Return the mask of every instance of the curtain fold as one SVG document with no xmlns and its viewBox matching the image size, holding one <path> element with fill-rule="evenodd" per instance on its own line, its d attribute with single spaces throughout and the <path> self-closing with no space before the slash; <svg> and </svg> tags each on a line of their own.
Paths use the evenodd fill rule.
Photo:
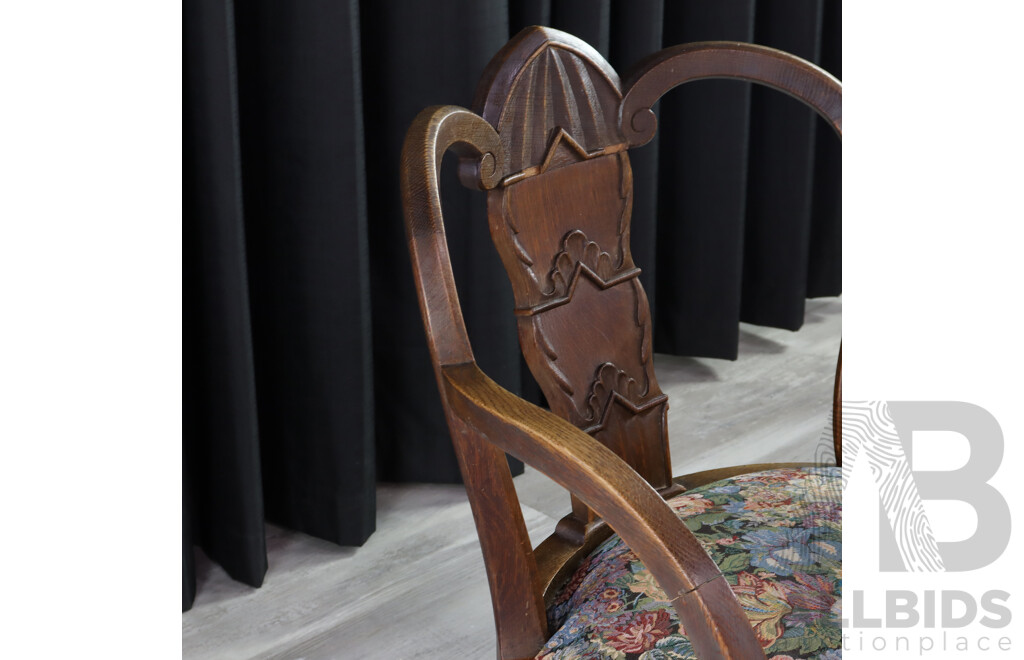
<svg viewBox="0 0 1024 660">
<path fill-rule="evenodd" d="M 815 177 L 814 156 L 818 124 L 816 114 L 797 100 L 760 86 L 752 88 L 747 197 L 744 243 L 757 249 L 743 250 L 741 320 L 757 324 L 796 330 L 803 325 L 811 219 L 811 196 Z M 781 3 L 759 2 L 754 29 L 754 41 L 792 53 L 813 62 L 820 61 L 820 49 L 823 0 L 788 0 Z M 792 255 L 787 260 L 778 255 Z"/>
<path fill-rule="evenodd" d="M 184 602 L 190 604 L 195 581 L 191 545 L 196 542 L 235 579 L 259 587 L 267 567 L 265 546 L 262 480 L 260 471 L 256 393 L 243 219 L 236 89 L 233 5 L 229 2 L 186 2 L 183 14 L 185 35 L 183 90 L 183 290 L 183 542 Z"/>
<path fill-rule="evenodd" d="M 661 100 L 658 203 L 659 215 L 655 319 L 655 349 L 661 352 L 732 359 L 736 357 L 743 265 L 751 101 L 751 85 L 737 81 L 711 80 L 689 83 L 667 93 Z M 751 0 L 735 0 L 721 3 L 669 2 L 665 9 L 665 45 L 706 40 L 754 41 L 755 3 Z"/>
<path fill-rule="evenodd" d="M 342 544 L 360 545 L 375 528 L 373 374 L 371 360 L 369 260 L 366 221 L 358 4 L 352 1 L 318 0 L 290 3 L 256 0 L 236 5 L 241 166 L 259 426 L 259 446 L 266 517 L 285 526 Z"/>
<path fill-rule="evenodd" d="M 841 181 L 841 144 L 825 121 L 816 117 L 817 127 L 815 145 L 814 178 L 808 263 L 807 297 L 812 298 L 836 295 L 842 288 Z M 825 2 L 822 13 L 820 60 L 817 64 L 842 80 L 842 55 L 841 34 L 842 2 Z"/>
<path fill-rule="evenodd" d="M 267 569 L 264 519 L 346 546 L 361 544 L 374 530 L 376 481 L 458 482 L 460 477 L 440 405 L 413 286 L 398 189 L 398 161 L 405 130 L 422 107 L 437 104 L 471 105 L 481 71 L 496 51 L 523 26 L 545 23 L 591 42 L 624 77 L 634 62 L 666 45 L 708 39 L 754 41 L 791 50 L 839 74 L 841 4 L 814 0 L 700 2 L 651 0 L 460 0 L 432 3 L 410 0 L 369 3 L 305 0 L 289 3 L 186 0 L 184 7 L 184 267 L 183 608 L 189 608 L 197 592 L 194 545 L 238 580 L 258 587 Z M 839 142 L 826 126 L 791 99 L 732 81 L 703 81 L 671 91 L 659 105 L 659 134 L 651 144 L 630 153 L 634 171 L 633 250 L 655 319 L 656 349 L 677 354 L 735 358 L 740 319 L 794 330 L 802 322 L 804 298 L 840 293 Z M 475 355 L 485 371 L 508 389 L 542 400 L 520 357 L 510 287 L 488 236 L 484 196 L 458 185 L 451 155 L 442 165 L 442 201 L 456 281 Z"/>
<path fill-rule="evenodd" d="M 480 73 L 497 50 L 508 40 L 508 13 L 504 3 L 467 1 L 426 3 L 416 0 L 364 4 L 362 21 L 368 173 L 369 197 L 374 346 L 377 411 L 378 478 L 387 481 L 457 482 L 460 478 L 455 456 L 448 435 L 420 317 L 406 241 L 399 190 L 399 156 L 407 127 L 425 106 L 443 104 L 471 106 Z M 452 264 L 470 339 L 482 368 L 501 385 L 518 392 L 520 368 L 516 328 L 509 310 L 514 306 L 507 279 L 490 246 L 483 195 L 463 187 L 456 181 L 453 156 L 448 156 L 443 164 L 440 189 Z"/>
</svg>

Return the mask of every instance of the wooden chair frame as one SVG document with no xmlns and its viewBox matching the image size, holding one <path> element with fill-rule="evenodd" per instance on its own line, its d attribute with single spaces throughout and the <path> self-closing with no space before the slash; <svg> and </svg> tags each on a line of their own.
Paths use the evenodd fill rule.
<svg viewBox="0 0 1024 660">
<path fill-rule="evenodd" d="M 493 193 L 509 181 L 508 161 L 494 114 L 510 81 L 500 78 L 533 49 L 552 43 L 588 59 L 588 65 L 611 68 L 583 41 L 547 28 L 528 28 L 499 53 L 486 71 L 476 105 L 481 114 L 453 105 L 425 108 L 409 129 L 401 157 L 401 188 L 414 274 L 439 390 L 479 533 L 493 602 L 500 659 L 533 658 L 549 638 L 545 607 L 582 557 L 614 530 L 646 564 L 670 598 L 700 658 L 764 658 L 764 654 L 743 611 L 719 569 L 663 498 L 714 480 L 776 466 L 750 465 L 693 474 L 656 487 L 621 457 L 579 427 L 508 392 L 485 375 L 475 361 L 462 316 L 448 254 L 437 181 L 442 156 L 451 148 L 459 157 L 459 176 L 464 185 Z M 730 42 L 701 42 L 666 48 L 640 63 L 623 85 L 615 126 L 624 144 L 631 148 L 649 142 L 657 128 L 652 106 L 666 91 L 692 80 L 727 78 L 764 84 L 798 99 L 816 110 L 841 135 L 841 84 L 825 71 L 795 56 L 762 46 Z M 545 474 L 577 497 L 582 509 L 560 522 L 554 534 L 534 549 L 530 543 L 505 456 L 507 452 Z M 834 401 L 836 458 L 840 457 L 839 407 L 841 367 L 840 359 Z"/>
</svg>

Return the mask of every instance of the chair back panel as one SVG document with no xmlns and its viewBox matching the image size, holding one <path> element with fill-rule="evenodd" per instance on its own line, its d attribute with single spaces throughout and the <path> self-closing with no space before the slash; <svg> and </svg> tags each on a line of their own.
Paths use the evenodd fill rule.
<svg viewBox="0 0 1024 660">
<path fill-rule="evenodd" d="M 633 186 L 627 146 L 618 129 L 618 110 L 622 96 L 618 76 L 592 47 L 568 35 L 538 28 L 521 33 L 495 57 L 482 79 L 475 110 L 496 129 L 503 148 L 505 178 L 487 195 L 490 232 L 512 283 L 521 345 L 526 360 L 554 412 L 589 433 L 627 461 L 656 488 L 669 487 L 671 480 L 666 422 L 667 398 L 657 386 L 652 360 L 651 317 L 629 246 Z"/>
</svg>

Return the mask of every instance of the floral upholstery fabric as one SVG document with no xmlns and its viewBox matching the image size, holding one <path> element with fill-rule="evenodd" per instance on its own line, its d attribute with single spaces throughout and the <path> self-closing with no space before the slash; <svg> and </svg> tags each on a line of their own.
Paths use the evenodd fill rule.
<svg viewBox="0 0 1024 660">
<path fill-rule="evenodd" d="M 668 501 L 721 569 L 742 606 L 769 660 L 840 660 L 841 633 L 841 474 L 839 468 L 777 469 L 725 479 L 689 491 Z M 624 660 L 688 660 L 697 658 L 666 595 L 637 556 L 615 534 L 587 557 L 548 611 L 553 636 L 537 657 L 546 660 L 596 658 L 614 658 Z"/>
</svg>

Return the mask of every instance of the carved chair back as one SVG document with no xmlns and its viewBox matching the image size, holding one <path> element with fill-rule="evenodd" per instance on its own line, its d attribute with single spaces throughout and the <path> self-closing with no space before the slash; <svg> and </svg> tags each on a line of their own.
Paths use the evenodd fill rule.
<svg viewBox="0 0 1024 660">
<path fill-rule="evenodd" d="M 553 412 L 590 434 L 625 460 L 656 489 L 669 488 L 672 478 L 666 422 L 667 398 L 658 387 L 652 363 L 652 324 L 647 302 L 629 246 L 633 188 L 627 143 L 617 127 L 622 85 L 617 74 L 590 45 L 563 33 L 538 29 L 522 33 L 499 52 L 483 75 L 473 108 L 495 128 L 502 145 L 504 178 L 488 195 L 488 218 L 492 237 L 512 283 L 520 342 L 527 363 Z M 581 526 L 594 520 L 584 505 L 574 497 L 573 510 Z"/>
<path fill-rule="evenodd" d="M 560 523 L 554 535 L 535 549 L 531 547 L 503 451 L 518 441 L 511 430 L 507 439 L 473 421 L 455 386 L 457 376 L 483 391 L 463 323 L 449 263 L 436 182 L 438 164 L 449 147 L 460 155 L 459 177 L 466 186 L 487 190 L 487 215 L 492 238 L 512 284 L 520 343 L 527 363 L 545 395 L 552 411 L 614 452 L 664 497 L 681 489 L 672 482 L 666 419 L 668 401 L 657 385 L 652 360 L 652 327 L 647 299 L 630 252 L 630 227 L 633 187 L 628 148 L 648 143 L 657 128 L 651 106 L 669 89 L 689 80 L 724 77 L 759 82 L 794 96 L 810 105 L 841 131 L 839 83 L 829 75 L 798 58 L 751 44 L 712 42 L 670 47 L 640 64 L 625 85 L 595 49 L 569 34 L 536 26 L 522 31 L 496 55 L 485 71 L 471 112 L 450 105 L 425 109 L 410 128 L 402 158 L 402 188 L 415 275 L 442 398 L 479 532 L 493 598 L 501 658 L 532 657 L 548 637 L 544 603 L 580 556 L 602 538 L 603 523 L 573 494 L 573 513 Z M 746 642 L 719 642 L 742 655 Z M 721 637 L 720 622 L 709 627 L 711 637 Z M 528 425 L 504 418 L 510 428 Z"/>
</svg>

